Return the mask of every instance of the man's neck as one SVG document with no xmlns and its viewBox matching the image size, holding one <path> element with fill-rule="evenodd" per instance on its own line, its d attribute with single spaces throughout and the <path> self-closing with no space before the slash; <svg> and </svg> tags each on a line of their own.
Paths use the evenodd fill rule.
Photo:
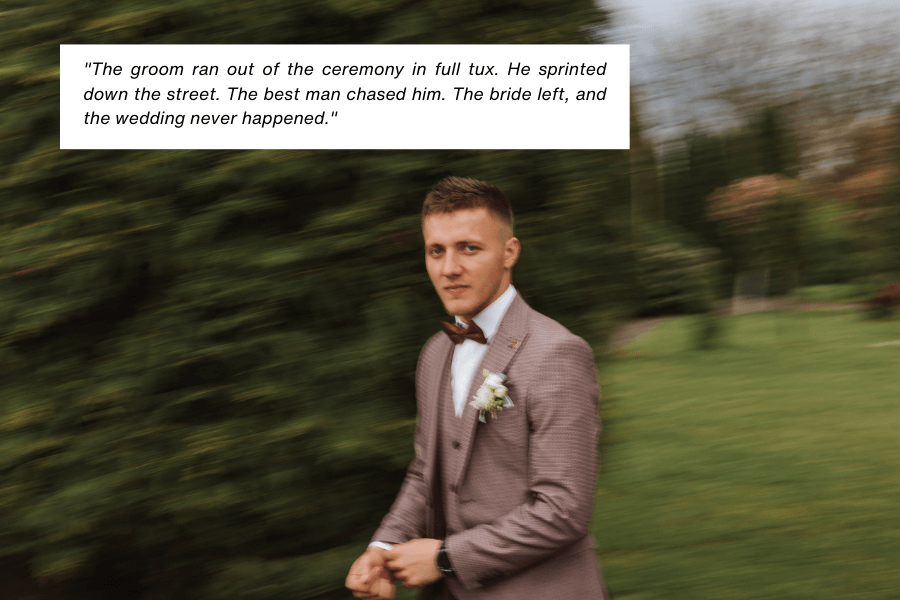
<svg viewBox="0 0 900 600">
<path fill-rule="evenodd" d="M 502 319 L 516 295 L 516 291 L 511 282 L 503 293 L 487 307 L 472 319 L 484 332 L 488 339 L 492 338 L 496 332 Z M 461 324 L 468 326 L 468 322 L 456 315 L 456 321 Z"/>
</svg>

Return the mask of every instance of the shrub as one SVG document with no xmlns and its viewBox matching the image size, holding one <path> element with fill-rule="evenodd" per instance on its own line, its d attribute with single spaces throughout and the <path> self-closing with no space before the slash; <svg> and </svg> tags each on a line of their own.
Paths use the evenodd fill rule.
<svg viewBox="0 0 900 600">
<path fill-rule="evenodd" d="M 877 267 L 870 258 L 862 252 L 860 241 L 853 231 L 850 223 L 844 216 L 845 210 L 833 203 L 825 203 L 809 209 L 803 221 L 801 231 L 803 251 L 803 280 L 806 285 L 820 285 L 850 282 L 865 274 L 875 272 Z"/>
<path fill-rule="evenodd" d="M 719 251 L 715 249 L 689 246 L 689 242 L 697 242 L 692 237 L 671 226 L 654 225 L 642 228 L 636 252 L 638 299 L 636 314 L 642 316 L 670 314 L 696 314 L 713 310 L 716 297 L 715 291 L 721 261 Z"/>
<path fill-rule="evenodd" d="M 869 306 L 868 313 L 871 318 L 889 318 L 893 316 L 898 306 L 900 306 L 900 282 L 896 282 L 885 286 L 880 289 L 877 295 L 867 301 Z"/>
</svg>

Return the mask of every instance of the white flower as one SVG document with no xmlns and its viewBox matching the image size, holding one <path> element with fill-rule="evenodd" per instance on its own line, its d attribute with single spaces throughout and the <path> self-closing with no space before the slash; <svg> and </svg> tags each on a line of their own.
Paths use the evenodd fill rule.
<svg viewBox="0 0 900 600">
<path fill-rule="evenodd" d="M 478 388 L 474 397 L 476 402 L 469 403 L 477 409 L 482 410 L 488 409 L 493 399 L 493 395 L 490 389 L 484 386 Z"/>
<path fill-rule="evenodd" d="M 491 374 L 486 377 L 484 384 L 485 385 L 491 388 L 495 388 L 502 385 L 506 378 L 504 374 Z"/>
<path fill-rule="evenodd" d="M 514 406 L 508 395 L 508 389 L 504 384 L 507 380 L 505 375 L 501 373 L 494 374 L 484 368 L 482 375 L 486 381 L 478 388 L 474 397 L 476 399 L 469 404 L 479 410 L 479 421 L 486 424 L 485 414 L 490 413 L 492 419 L 496 420 L 498 412 L 507 407 Z"/>
</svg>

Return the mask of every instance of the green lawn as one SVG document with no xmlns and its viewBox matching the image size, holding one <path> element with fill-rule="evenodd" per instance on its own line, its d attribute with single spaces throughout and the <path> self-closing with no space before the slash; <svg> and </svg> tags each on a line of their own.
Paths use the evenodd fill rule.
<svg viewBox="0 0 900 600">
<path fill-rule="evenodd" d="M 874 295 L 872 287 L 861 283 L 850 283 L 848 284 L 820 285 L 803 287 L 794 291 L 792 298 L 802 301 L 817 302 L 864 302 Z"/>
<path fill-rule="evenodd" d="M 895 599 L 900 597 L 900 346 L 866 347 L 872 343 L 900 340 L 900 322 L 864 321 L 853 311 L 755 314 L 726 317 L 725 347 L 705 352 L 692 350 L 692 317 L 674 319 L 630 345 L 623 356 L 602 367 L 604 431 L 602 461 L 593 527 L 604 572 L 614 599 L 704 600 L 709 599 Z"/>
</svg>

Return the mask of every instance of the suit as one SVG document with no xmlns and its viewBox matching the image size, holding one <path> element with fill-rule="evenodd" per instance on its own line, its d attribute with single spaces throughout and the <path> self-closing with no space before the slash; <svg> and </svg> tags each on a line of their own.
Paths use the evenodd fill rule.
<svg viewBox="0 0 900 600">
<path fill-rule="evenodd" d="M 467 404 L 460 419 L 453 419 L 450 394 L 450 366 L 454 345 L 443 332 L 432 337 L 423 347 L 415 373 L 418 420 L 415 443 L 416 454 L 398 496 L 372 539 L 396 543 L 418 538 L 444 539 L 455 574 L 424 591 L 422 598 L 442 598 L 448 593 L 458 600 L 579 599 L 607 598 L 589 532 L 596 478 L 599 392 L 591 347 L 560 324 L 530 308 L 517 294 L 488 346 L 468 392 L 471 399 L 482 382 L 482 369 L 507 375 L 509 396 L 515 404 L 480 424 L 477 410 Z"/>
</svg>

